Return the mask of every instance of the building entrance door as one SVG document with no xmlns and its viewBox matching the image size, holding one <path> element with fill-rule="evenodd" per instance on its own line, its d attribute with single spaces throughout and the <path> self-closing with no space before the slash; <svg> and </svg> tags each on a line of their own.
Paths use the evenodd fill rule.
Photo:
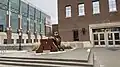
<svg viewBox="0 0 120 67">
<path fill-rule="evenodd" d="M 112 31 L 114 30 L 103 30 L 105 31 L 94 32 L 93 34 L 93 38 L 95 47 L 116 47 L 120 46 L 120 32 L 118 30 Z"/>
<path fill-rule="evenodd" d="M 106 42 L 106 46 L 109 47 L 115 47 L 115 43 L 114 34 L 113 32 L 106 32 L 106 39 L 107 37 Z"/>
<path fill-rule="evenodd" d="M 97 47 L 104 47 L 106 45 L 106 41 L 105 34 L 104 32 L 98 32 L 100 33 L 96 33 L 92 34 L 94 35 L 94 45 Z"/>
</svg>

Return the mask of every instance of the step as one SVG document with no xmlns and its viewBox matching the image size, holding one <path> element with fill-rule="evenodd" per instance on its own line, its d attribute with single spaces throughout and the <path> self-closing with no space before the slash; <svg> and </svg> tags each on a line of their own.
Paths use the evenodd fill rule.
<svg viewBox="0 0 120 67">
<path fill-rule="evenodd" d="M 37 63 L 31 63 L 19 62 L 14 62 L 4 61 L 0 61 L 0 64 L 5 65 L 9 65 L 13 67 L 14 66 L 29 67 L 94 67 L 92 66 L 81 66 L 69 65 L 61 65 L 53 64 L 49 64 Z M 1 66 L 0 65 L 0 67 L 1 67 Z"/>
<path fill-rule="evenodd" d="M 14 62 L 4 61 L 0 61 L 0 64 L 5 65 L 15 66 L 19 66 L 26 67 L 24 66 L 31 67 L 61 67 L 56 65 L 50 64 L 45 64 L 35 63 L 31 63 L 19 62 Z"/>
<path fill-rule="evenodd" d="M 6 56 L 1 56 L 0 58 L 4 58 L 13 59 L 21 59 L 34 60 L 47 60 L 60 61 L 66 61 L 79 62 L 88 62 L 88 60 L 84 60 L 72 59 L 64 59 L 52 58 L 44 58 L 32 57 L 18 57 L 10 56 L 12 57 Z"/>
<path fill-rule="evenodd" d="M 93 64 L 91 63 L 78 62 L 74 62 L 70 61 L 69 62 L 67 61 L 63 61 L 49 60 L 34 60 L 22 59 L 18 59 L 4 58 L 0 58 L 0 61 L 5 61 L 14 62 L 18 62 L 31 63 L 38 63 L 45 64 L 49 64 L 62 65 L 66 65 L 79 66 L 93 66 Z"/>
</svg>

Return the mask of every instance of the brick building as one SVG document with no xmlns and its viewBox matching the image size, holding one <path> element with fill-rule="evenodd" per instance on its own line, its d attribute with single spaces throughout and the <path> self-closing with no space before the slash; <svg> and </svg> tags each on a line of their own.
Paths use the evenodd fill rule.
<svg viewBox="0 0 120 67">
<path fill-rule="evenodd" d="M 114 46 L 120 46 L 120 18 L 119 20 L 120 14 L 120 0 L 58 0 L 58 23 L 59 32 L 61 36 L 63 41 L 87 41 L 96 46 L 96 47 L 103 46 L 113 47 Z"/>
</svg>

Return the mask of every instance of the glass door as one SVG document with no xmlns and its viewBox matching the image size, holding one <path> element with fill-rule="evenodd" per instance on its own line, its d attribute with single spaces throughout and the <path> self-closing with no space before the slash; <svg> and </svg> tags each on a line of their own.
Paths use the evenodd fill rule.
<svg viewBox="0 0 120 67">
<path fill-rule="evenodd" d="M 120 46 L 120 33 L 118 32 L 114 32 L 114 34 L 115 46 L 116 47 Z"/>
<path fill-rule="evenodd" d="M 95 47 L 104 47 L 106 43 L 104 42 L 106 41 L 105 38 L 105 33 L 104 32 L 100 32 L 98 33 L 94 33 L 94 43 Z"/>
<path fill-rule="evenodd" d="M 106 43 L 104 42 L 106 41 L 105 37 L 105 33 L 104 32 L 100 32 L 102 33 L 99 33 L 99 39 L 100 37 L 99 43 L 101 47 L 104 47 Z"/>
<path fill-rule="evenodd" d="M 93 34 L 94 38 L 94 44 L 95 46 L 99 46 L 99 44 L 98 33 L 94 33 L 96 34 Z"/>
<path fill-rule="evenodd" d="M 106 43 L 107 43 L 106 46 L 110 47 L 114 47 L 115 46 L 114 33 L 112 32 L 108 32 L 105 34 L 107 34 L 106 38 L 107 36 Z"/>
</svg>

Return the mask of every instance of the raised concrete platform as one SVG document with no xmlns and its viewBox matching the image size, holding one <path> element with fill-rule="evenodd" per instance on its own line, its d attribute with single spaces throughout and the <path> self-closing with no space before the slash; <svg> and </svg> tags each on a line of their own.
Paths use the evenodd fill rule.
<svg viewBox="0 0 120 67">
<path fill-rule="evenodd" d="M 92 57 L 91 59 L 89 58 L 93 56 L 92 55 L 89 50 L 85 49 L 76 49 L 69 51 L 65 52 L 53 53 L 41 54 L 37 54 L 37 55 L 33 52 L 25 52 L 23 51 L 15 53 L 17 52 L 10 53 L 12 52 L 5 53 L 0 55 L 0 64 L 8 65 L 21 66 L 37 67 L 93 67 L 93 62 L 90 61 L 92 61 Z"/>
<path fill-rule="evenodd" d="M 68 59 L 75 60 L 73 59 L 78 60 L 80 60 L 87 61 L 89 56 L 89 52 L 87 52 L 87 49 L 75 49 L 70 51 L 64 52 L 65 51 L 56 53 L 53 52 L 52 54 L 46 53 L 47 54 L 41 53 L 37 54 L 33 52 L 29 52 L 21 51 L 15 52 L 11 53 L 13 52 L 8 53 L 10 52 L 7 53 L 7 52 L 1 55 L 2 58 L 2 56 L 7 57 L 20 57 L 33 58 L 46 58 L 50 59 L 48 58 L 53 59 Z"/>
</svg>

